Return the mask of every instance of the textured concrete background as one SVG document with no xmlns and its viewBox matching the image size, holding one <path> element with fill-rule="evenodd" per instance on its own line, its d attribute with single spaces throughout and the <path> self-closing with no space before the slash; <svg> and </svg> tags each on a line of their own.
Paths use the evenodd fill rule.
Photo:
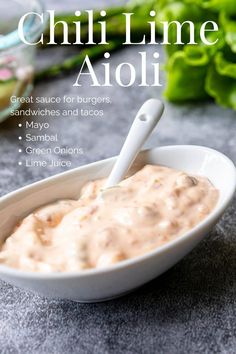
<svg viewBox="0 0 236 354">
<path fill-rule="evenodd" d="M 45 299 L 0 282 L 0 353 L 6 353 L 148 353 L 234 353 L 236 345 L 235 300 L 236 295 L 235 278 L 236 256 L 235 241 L 236 227 L 235 222 L 236 200 L 213 231 L 198 247 L 168 272 L 132 294 L 110 302 L 98 304 L 79 304 L 71 302 Z M 51 122 L 50 130 L 52 134 L 58 132 L 62 146 L 81 146 L 85 152 L 81 157 L 71 157 L 73 167 L 114 155 L 118 153 L 135 113 L 144 100 L 151 97 L 161 97 L 162 89 L 132 87 L 127 89 L 116 86 L 109 88 L 92 88 L 78 89 L 71 87 L 77 73 L 73 73 L 62 79 L 46 82 L 37 86 L 34 91 L 34 95 L 59 96 L 65 95 L 98 96 L 109 96 L 113 99 L 111 105 L 104 106 L 105 114 L 102 119 L 59 118 L 54 120 L 40 120 Z M 155 146 L 173 144 L 198 144 L 215 148 L 226 154 L 236 162 L 236 113 L 209 103 L 191 104 L 180 106 L 167 103 L 164 117 L 149 141 L 147 146 Z M 17 119 L 10 119 L 0 126 L 0 194 L 3 195 L 22 186 L 61 171 L 62 169 L 23 168 L 18 165 L 18 139 L 19 131 Z M 55 0 L 51 0 L 47 2 L 48 8 L 69 9 L 119 3 L 119 1 L 67 1 L 64 5 Z M 144 48 L 127 48 L 111 57 L 112 71 L 122 61 L 130 61 L 138 66 L 138 52 Z M 38 56 L 38 67 L 50 61 L 55 61 L 77 49 L 62 50 L 46 52 Z M 99 61 L 95 67 L 100 76 L 101 68 Z M 150 58 L 154 49 L 146 48 Z M 149 77 L 153 74 L 149 66 Z M 48 144 L 36 145 L 44 147 Z"/>
</svg>

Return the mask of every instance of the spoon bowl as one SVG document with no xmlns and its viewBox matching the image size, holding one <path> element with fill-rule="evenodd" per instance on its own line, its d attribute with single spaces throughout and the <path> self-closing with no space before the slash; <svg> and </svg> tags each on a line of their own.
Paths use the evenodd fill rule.
<svg viewBox="0 0 236 354">
<path fill-rule="evenodd" d="M 142 256 L 120 262 L 111 267 L 103 269 L 92 269 L 74 273 L 36 273 L 26 272 L 0 265 L 0 278 L 12 284 L 48 297 L 67 299 L 83 302 L 93 302 L 104 301 L 127 293 L 160 275 L 174 265 L 194 248 L 217 222 L 229 204 L 234 195 L 236 184 L 236 171 L 233 163 L 221 153 L 205 147 L 185 145 L 181 146 L 170 146 L 152 149 L 141 152 L 135 160 L 135 165 L 140 166 L 147 164 L 157 164 L 181 170 L 191 174 L 201 175 L 207 177 L 219 191 L 219 200 L 213 211 L 199 224 L 182 236 Z M 96 162 L 49 178 L 25 187 L 0 198 L 0 242 L 4 241 L 11 233 L 16 223 L 37 208 L 60 199 L 75 199 L 79 197 L 81 188 L 87 181 L 107 177 L 115 163 L 116 157 Z"/>
</svg>

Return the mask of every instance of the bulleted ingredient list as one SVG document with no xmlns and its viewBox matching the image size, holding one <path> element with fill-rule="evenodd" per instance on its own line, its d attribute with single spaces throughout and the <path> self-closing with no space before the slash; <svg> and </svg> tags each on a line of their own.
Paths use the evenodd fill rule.
<svg viewBox="0 0 236 354">
<path fill-rule="evenodd" d="M 47 97 L 31 95 L 27 97 L 20 97 L 12 96 L 10 101 L 19 108 L 11 110 L 11 117 L 17 117 L 17 136 L 19 149 L 18 150 L 19 157 L 17 165 L 29 168 L 36 167 L 59 167 L 68 168 L 72 167 L 71 159 L 75 157 L 79 157 L 85 153 L 84 149 L 79 140 L 75 145 L 63 144 L 63 136 L 66 132 L 66 125 L 64 132 L 57 129 L 57 120 L 68 118 L 66 124 L 70 124 L 70 119 L 103 119 L 104 115 L 104 111 L 107 105 L 111 104 L 111 97 L 98 97 L 62 96 L 64 97 L 55 96 Z"/>
</svg>

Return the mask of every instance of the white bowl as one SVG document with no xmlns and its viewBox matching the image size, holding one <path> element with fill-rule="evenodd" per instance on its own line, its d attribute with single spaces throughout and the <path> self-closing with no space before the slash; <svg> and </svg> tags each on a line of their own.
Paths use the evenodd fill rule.
<svg viewBox="0 0 236 354">
<path fill-rule="evenodd" d="M 233 197 L 236 185 L 236 171 L 232 162 L 224 155 L 214 150 L 199 146 L 168 146 L 145 151 L 139 154 L 138 159 L 141 163 L 147 163 L 164 165 L 191 173 L 206 176 L 213 183 L 220 193 L 219 199 L 216 207 L 206 219 L 184 235 L 164 245 L 149 253 L 139 257 L 121 262 L 114 266 L 102 270 L 98 269 L 86 270 L 76 273 L 58 273 L 48 274 L 26 272 L 0 265 L 0 277 L 4 280 L 15 285 L 49 297 L 68 299 L 83 302 L 94 302 L 107 300 L 124 294 L 140 286 L 161 274 L 174 265 L 195 247 L 218 221 Z M 72 170 L 25 187 L 0 199 L 0 241 L 4 240 L 11 232 L 16 222 L 37 208 L 58 199 L 69 198 L 77 198 L 84 183 L 89 180 L 105 177 L 109 174 L 116 158 L 111 158 Z"/>
</svg>

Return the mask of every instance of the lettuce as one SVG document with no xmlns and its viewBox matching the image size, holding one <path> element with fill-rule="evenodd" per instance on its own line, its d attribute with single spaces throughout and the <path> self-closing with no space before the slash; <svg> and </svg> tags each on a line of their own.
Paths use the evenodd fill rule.
<svg viewBox="0 0 236 354">
<path fill-rule="evenodd" d="M 236 110 L 236 79 L 229 76 L 223 75 L 220 74 L 217 70 L 217 65 L 214 61 L 208 69 L 208 71 L 206 79 L 206 90 L 210 96 L 214 98 L 216 102 L 224 107 L 230 107 Z"/>
<path fill-rule="evenodd" d="M 229 59 L 227 59 L 226 55 L 225 57 L 223 52 L 218 52 L 215 57 L 214 59 L 215 65 L 217 72 L 221 75 L 227 76 L 231 78 L 236 79 L 236 61 L 234 62 Z"/>
<path fill-rule="evenodd" d="M 236 14 L 236 5 L 235 0 L 185 0 L 190 3 L 194 3 L 201 7 L 201 8 L 210 10 L 217 13 L 223 11 L 227 13 L 228 14 L 232 14 L 230 15 Z"/>
<path fill-rule="evenodd" d="M 226 43 L 230 46 L 231 50 L 236 53 L 236 17 L 230 16 L 225 12 L 222 12 L 219 17 L 219 20 L 223 30 L 224 30 L 225 35 L 225 39 Z M 235 9 L 236 7 L 236 2 L 235 4 Z"/>
<path fill-rule="evenodd" d="M 232 108 L 236 110 L 236 0 L 171 0 L 167 1 L 161 0 L 157 5 L 157 21 L 178 21 L 181 23 L 187 20 L 194 21 L 196 32 L 197 45 L 186 45 L 189 40 L 188 26 L 183 27 L 182 45 L 171 44 L 166 46 L 167 58 L 167 63 L 165 66 L 167 73 L 167 86 L 165 91 L 165 95 L 168 100 L 176 102 L 191 100 L 196 100 L 205 99 L 211 97 L 220 105 Z M 197 36 L 201 23 L 212 20 L 218 23 L 219 28 L 219 32 L 209 32 L 208 39 L 212 41 L 218 39 L 217 44 L 210 46 L 204 45 Z M 174 26 L 169 28 L 169 39 L 173 42 L 176 37 L 176 28 Z"/>
<path fill-rule="evenodd" d="M 171 57 L 167 64 L 167 86 L 165 92 L 165 97 L 171 101 L 179 102 L 189 100 L 201 100 L 207 98 L 207 93 L 205 89 L 205 80 L 207 73 L 209 61 L 209 57 L 205 51 L 199 48 L 192 46 L 186 46 L 184 50 L 175 52 Z"/>
<path fill-rule="evenodd" d="M 162 21 L 170 22 L 175 21 L 182 23 L 185 21 L 190 21 L 194 22 L 195 28 L 195 41 L 199 44 L 193 45 L 186 44 L 189 42 L 189 27 L 186 23 L 182 28 L 182 41 L 184 44 L 178 45 L 174 44 L 166 45 L 167 61 L 165 67 L 167 74 L 167 82 L 165 92 L 165 97 L 169 100 L 175 102 L 183 102 L 189 100 L 201 100 L 209 98 L 213 98 L 217 104 L 235 109 L 236 111 L 236 0 L 132 0 L 132 5 L 138 5 L 144 12 L 147 4 L 156 10 L 156 20 L 159 33 L 162 34 Z M 207 39 L 213 42 L 217 40 L 216 44 L 209 46 L 203 44 L 199 37 L 199 31 L 201 24 L 207 21 L 214 21 L 218 24 L 219 32 L 208 32 Z M 169 26 L 169 42 L 175 43 L 176 39 L 176 26 L 173 24 Z"/>
</svg>

